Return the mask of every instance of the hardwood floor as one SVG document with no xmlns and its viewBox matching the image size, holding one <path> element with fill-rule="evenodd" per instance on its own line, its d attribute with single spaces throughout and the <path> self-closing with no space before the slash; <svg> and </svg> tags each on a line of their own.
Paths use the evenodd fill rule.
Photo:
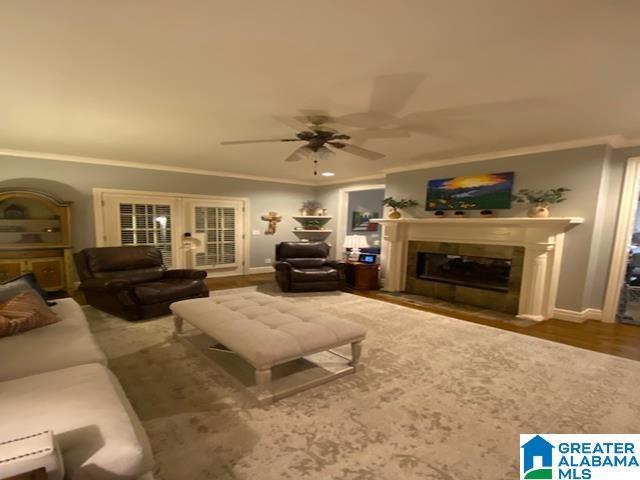
<svg viewBox="0 0 640 480">
<path fill-rule="evenodd" d="M 356 294 L 420 310 L 453 316 L 462 320 L 485 325 L 590 350 L 614 355 L 640 361 L 640 326 L 621 324 L 612 324 L 592 320 L 581 323 L 575 323 L 553 319 L 541 322 L 528 326 L 519 326 L 500 321 L 494 321 L 460 313 L 454 315 L 450 311 L 444 312 L 440 311 L 436 308 L 426 308 L 408 303 L 398 299 L 383 298 L 376 291 L 370 292 L 352 292 Z M 273 273 L 265 274 L 207 279 L 210 290 L 217 290 L 250 286 L 268 283 L 273 281 Z"/>
</svg>

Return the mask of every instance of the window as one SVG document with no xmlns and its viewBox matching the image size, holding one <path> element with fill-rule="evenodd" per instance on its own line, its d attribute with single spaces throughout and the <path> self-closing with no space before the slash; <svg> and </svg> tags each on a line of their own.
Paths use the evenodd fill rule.
<svg viewBox="0 0 640 480">
<path fill-rule="evenodd" d="M 172 220 L 171 209 L 170 205 L 130 203 L 121 203 L 119 207 L 120 225 L 120 239 L 122 245 L 152 245 L 157 247 L 162 253 L 164 264 L 169 268 L 173 267 L 172 230 Z"/>
<path fill-rule="evenodd" d="M 226 265 L 230 266 L 237 263 L 237 259 L 236 250 L 237 246 L 236 235 L 236 209 L 232 207 L 221 207 L 195 206 L 195 232 L 198 234 L 203 234 L 205 240 L 204 251 L 195 254 L 195 262 L 197 267 L 215 266 Z"/>
</svg>

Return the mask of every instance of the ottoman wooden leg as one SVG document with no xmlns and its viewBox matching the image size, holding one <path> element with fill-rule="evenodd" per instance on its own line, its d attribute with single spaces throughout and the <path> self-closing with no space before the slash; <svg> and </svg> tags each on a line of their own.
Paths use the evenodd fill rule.
<svg viewBox="0 0 640 480">
<path fill-rule="evenodd" d="M 358 364 L 361 354 L 362 350 L 362 341 L 357 341 L 359 342 L 355 342 L 351 343 L 351 354 L 352 358 L 348 365 L 350 365 L 354 367 Z"/>
<path fill-rule="evenodd" d="M 271 380 L 271 369 L 267 369 L 263 370 L 255 370 L 255 378 L 257 390 L 259 392 L 264 392 L 268 391 L 270 386 Z"/>
<path fill-rule="evenodd" d="M 174 333 L 178 335 L 183 333 L 183 320 L 180 316 L 174 315 Z"/>
</svg>

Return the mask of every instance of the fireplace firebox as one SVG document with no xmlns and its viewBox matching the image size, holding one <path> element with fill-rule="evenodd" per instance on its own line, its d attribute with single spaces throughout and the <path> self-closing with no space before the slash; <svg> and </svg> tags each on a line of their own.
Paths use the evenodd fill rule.
<svg viewBox="0 0 640 480">
<path fill-rule="evenodd" d="M 452 255 L 440 253 L 418 252 L 416 275 L 418 279 L 427 280 L 455 285 L 459 285 L 500 292 L 508 292 L 511 267 L 511 259 L 461 255 Z"/>
<path fill-rule="evenodd" d="M 407 271 L 405 292 L 417 294 L 452 302 L 473 305 L 507 313 L 515 314 L 518 310 L 524 260 L 524 248 L 520 246 L 468 244 L 443 242 L 409 241 L 407 255 Z"/>
</svg>

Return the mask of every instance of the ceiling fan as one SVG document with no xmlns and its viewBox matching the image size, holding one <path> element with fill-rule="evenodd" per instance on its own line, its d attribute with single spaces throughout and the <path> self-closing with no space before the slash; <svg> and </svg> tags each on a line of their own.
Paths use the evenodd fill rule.
<svg viewBox="0 0 640 480">
<path fill-rule="evenodd" d="M 284 161 L 289 162 L 296 162 L 312 156 L 314 164 L 314 176 L 318 173 L 317 168 L 318 160 L 327 158 L 334 153 L 333 149 L 341 150 L 370 160 L 378 160 L 386 155 L 351 144 L 345 142 L 353 137 L 324 124 L 332 119 L 324 115 L 310 115 L 305 118 L 309 123 L 308 125 L 294 118 L 286 117 L 276 117 L 278 120 L 296 130 L 295 138 L 266 139 L 231 141 L 222 141 L 221 145 L 230 145 L 275 142 L 306 142 L 306 144 L 293 151 Z"/>
</svg>

